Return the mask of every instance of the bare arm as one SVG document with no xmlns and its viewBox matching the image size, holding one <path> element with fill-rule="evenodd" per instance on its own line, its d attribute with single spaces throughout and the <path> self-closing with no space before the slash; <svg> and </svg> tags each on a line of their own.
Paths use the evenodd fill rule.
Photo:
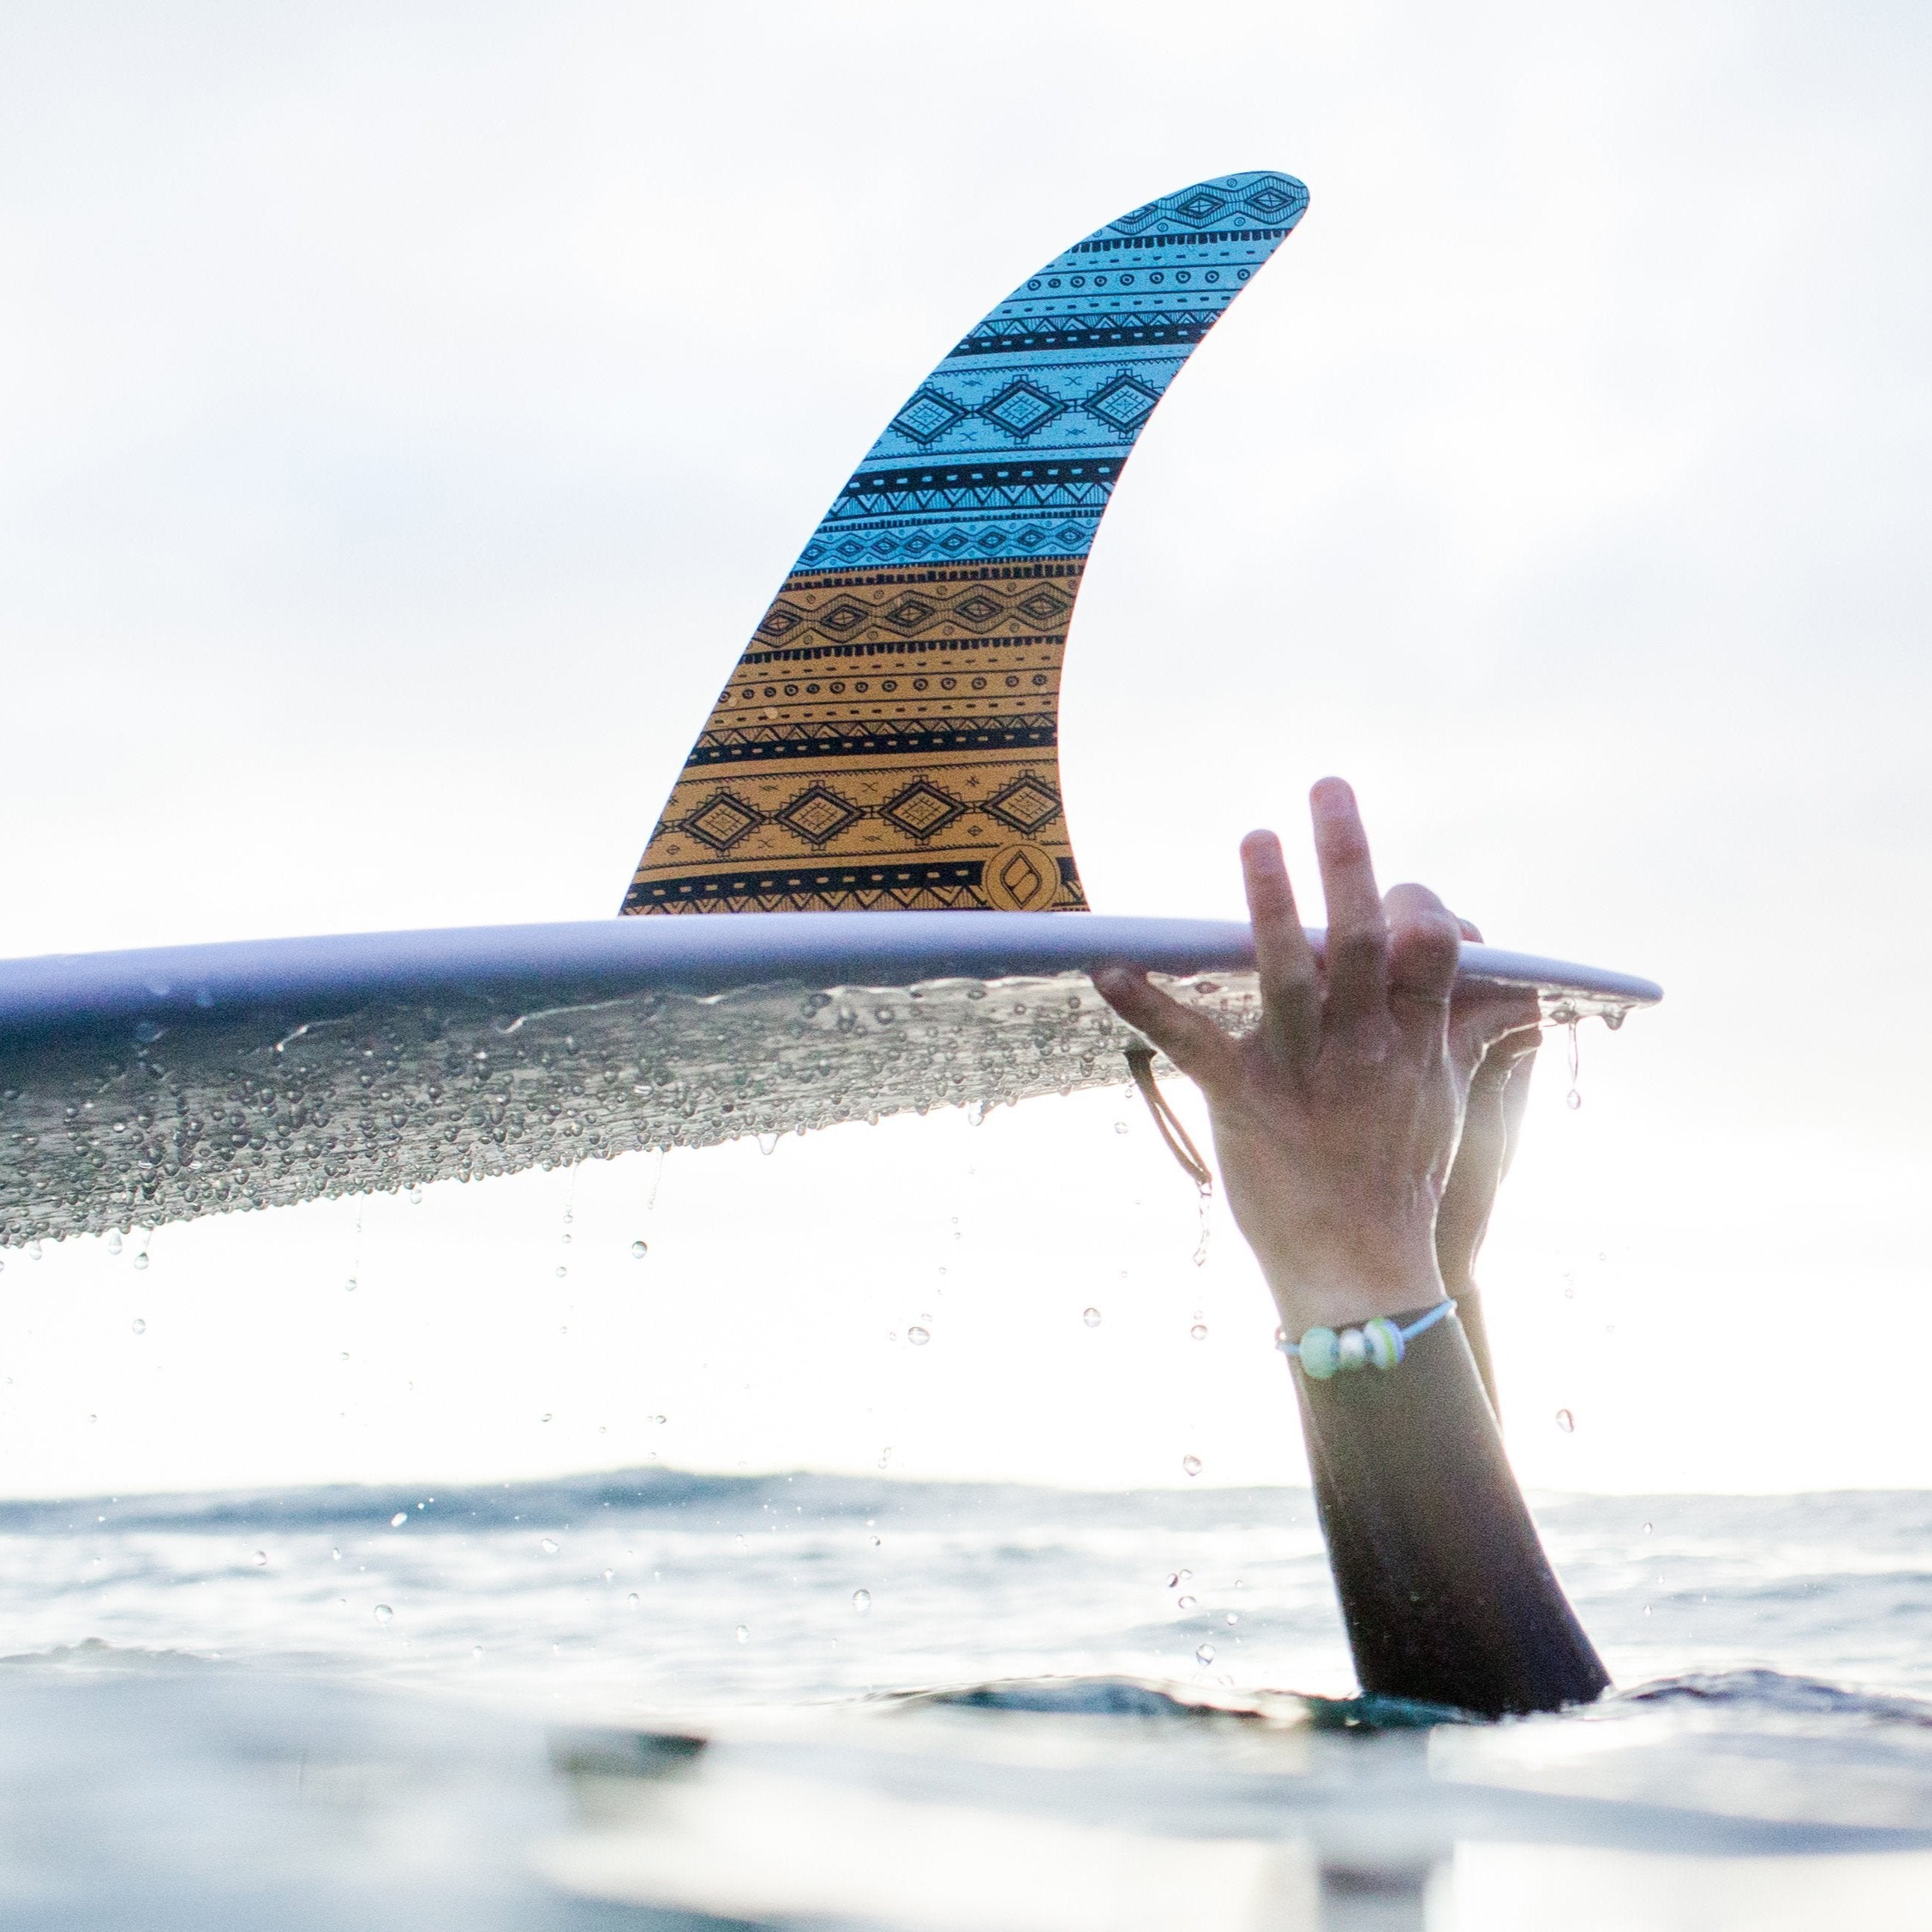
<svg viewBox="0 0 1932 1932">
<path fill-rule="evenodd" d="M 1203 1089 L 1231 1212 L 1258 1258 L 1288 1335 L 1425 1313 L 1467 1282 L 1520 1111 L 1538 1016 L 1525 995 L 1456 1000 L 1454 986 L 1462 928 L 1432 892 L 1404 885 L 1379 898 L 1353 793 L 1334 778 L 1315 788 L 1311 806 L 1329 922 L 1324 959 L 1318 961 L 1303 932 L 1277 838 L 1251 834 L 1242 854 L 1261 981 L 1262 1018 L 1253 1033 L 1236 1039 L 1126 968 L 1095 976 L 1104 997 Z M 1485 1377 L 1459 1325 L 1450 1320 L 1422 1330 L 1390 1371 L 1294 1376 L 1321 1517 L 1358 1675 L 1365 1690 L 1495 1714 L 1549 1708 L 1596 1696 L 1608 1679 L 1550 1568 L 1504 1455 Z"/>
</svg>

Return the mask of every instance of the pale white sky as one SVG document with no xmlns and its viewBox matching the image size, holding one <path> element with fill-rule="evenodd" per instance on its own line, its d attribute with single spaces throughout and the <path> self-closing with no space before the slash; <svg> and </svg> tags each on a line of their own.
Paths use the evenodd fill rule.
<svg viewBox="0 0 1932 1932">
<path fill-rule="evenodd" d="M 1580 1112 L 1548 1067 L 1489 1268 L 1518 1466 L 1546 1486 L 1723 1487 L 1932 1482 L 1924 1208 L 1932 1054 L 1912 1016 L 1928 932 L 1925 504 L 1932 487 L 1932 19 L 1916 7 L 1204 6 L 1071 4 L 586 6 L 107 7 L 80 2 L 0 21 L 0 639 L 6 689 L 0 954 L 304 932 L 602 916 L 614 908 L 673 772 L 750 627 L 850 464 L 958 331 L 1055 248 L 1148 196 L 1229 168 L 1283 166 L 1312 188 L 1304 225 L 1189 368 L 1145 436 L 1101 535 L 1075 629 L 1062 738 L 1072 830 L 1100 910 L 1234 913 L 1236 838 L 1273 820 L 1302 854 L 1301 794 L 1327 770 L 1356 780 L 1389 878 L 1425 878 L 1503 943 L 1652 974 L 1670 997 L 1614 1039 L 1588 1034 Z M 976 1130 L 939 1118 L 694 1156 L 610 1168 L 365 1205 L 161 1232 L 146 1270 L 82 1243 L 0 1276 L 0 1454 L 20 1491 L 553 1469 L 639 1460 L 850 1466 L 1118 1482 L 1298 1477 L 1292 1413 L 1258 1286 L 1225 1225 L 1198 1271 L 1187 1186 L 1115 1096 L 1039 1105 Z"/>
</svg>

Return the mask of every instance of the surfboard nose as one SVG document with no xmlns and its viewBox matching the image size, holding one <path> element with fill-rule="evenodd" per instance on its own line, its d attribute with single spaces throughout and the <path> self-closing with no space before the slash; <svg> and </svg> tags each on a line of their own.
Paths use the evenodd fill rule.
<svg viewBox="0 0 1932 1932">
<path fill-rule="evenodd" d="M 680 772 L 620 908 L 624 914 L 816 910 L 1085 910 L 1057 764 L 1061 663 L 1088 550 L 1126 458 L 1180 368 L 1306 212 L 1309 191 L 1292 176 L 1260 170 L 1212 178 L 1141 205 L 1056 255 L 959 340 L 893 416 L 817 528 L 754 634 Z"/>
</svg>

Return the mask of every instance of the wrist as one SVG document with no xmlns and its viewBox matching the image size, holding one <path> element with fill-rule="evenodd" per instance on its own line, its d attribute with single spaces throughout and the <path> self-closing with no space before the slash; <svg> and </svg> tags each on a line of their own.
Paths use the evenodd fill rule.
<svg viewBox="0 0 1932 1932">
<path fill-rule="evenodd" d="M 1412 1312 L 1445 1299 L 1450 1293 L 1432 1252 L 1376 1258 L 1351 1257 L 1329 1265 L 1311 1265 L 1305 1258 L 1292 1264 L 1264 1262 L 1264 1270 L 1286 1334 L 1292 1340 L 1312 1327 L 1354 1327 L 1375 1317 Z"/>
</svg>

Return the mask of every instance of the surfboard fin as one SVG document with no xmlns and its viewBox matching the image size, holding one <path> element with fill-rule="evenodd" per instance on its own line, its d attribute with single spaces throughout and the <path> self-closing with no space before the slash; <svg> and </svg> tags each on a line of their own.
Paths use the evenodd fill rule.
<svg viewBox="0 0 1932 1932">
<path fill-rule="evenodd" d="M 1086 908 L 1064 814 L 1056 753 L 1062 656 L 1088 549 L 1133 442 L 1189 355 L 1306 212 L 1308 190 L 1292 176 L 1263 170 L 1208 179 L 1137 208 L 1058 255 L 997 306 L 952 349 L 893 418 L 813 534 L 721 694 L 674 788 L 621 906 L 624 914 L 800 910 Z"/>
</svg>

